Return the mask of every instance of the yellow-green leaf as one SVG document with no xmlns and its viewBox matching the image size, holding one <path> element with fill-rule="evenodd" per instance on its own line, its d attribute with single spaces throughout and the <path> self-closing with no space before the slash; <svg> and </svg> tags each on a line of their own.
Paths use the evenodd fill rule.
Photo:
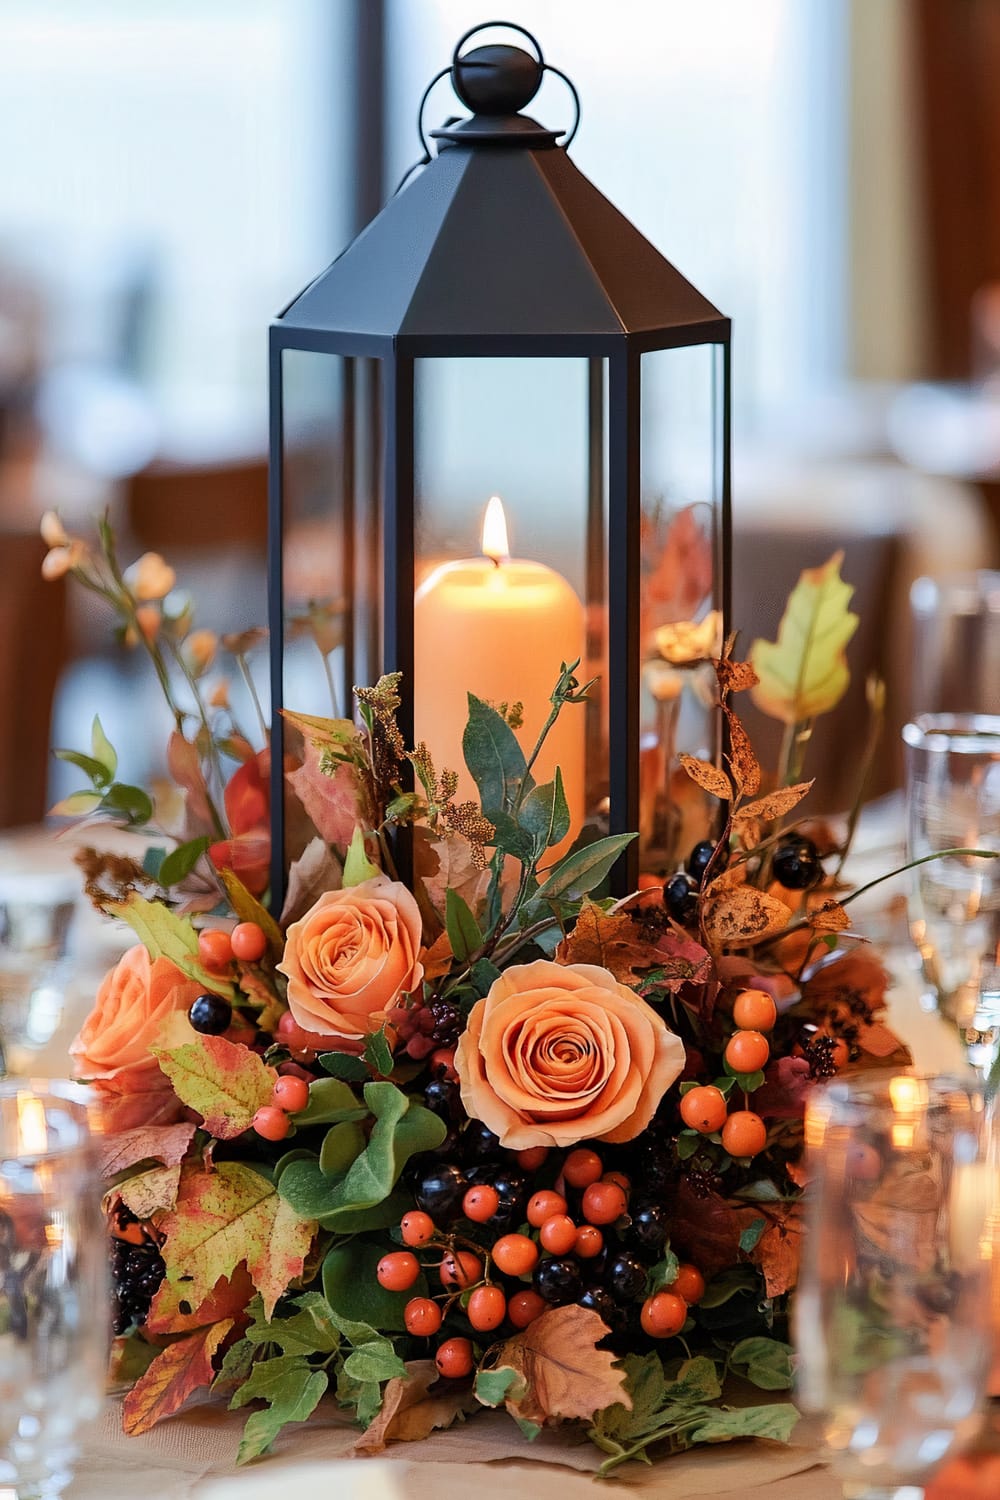
<svg viewBox="0 0 1000 1500">
<path fill-rule="evenodd" d="M 152 1049 L 162 1070 L 168 1077 L 182 1102 L 202 1115 L 206 1131 L 220 1140 L 232 1139 L 248 1129 L 257 1110 L 270 1103 L 276 1072 L 247 1047 L 230 1041 L 221 1036 L 193 1035 L 190 1041 L 170 1049 Z"/>
<path fill-rule="evenodd" d="M 777 642 L 755 640 L 749 655 L 760 681 L 750 690 L 754 703 L 766 714 L 787 724 L 801 723 L 835 707 L 848 687 L 850 677 L 844 649 L 858 626 L 858 617 L 847 608 L 854 589 L 839 577 L 844 552 L 838 551 L 822 566 L 804 571 L 790 596 L 778 630 Z"/>
<path fill-rule="evenodd" d="M 284 939 L 279 926 L 273 917 L 261 903 L 256 899 L 239 878 L 232 869 L 225 868 L 218 873 L 225 887 L 233 909 L 242 922 L 253 922 L 260 926 L 264 932 L 272 952 L 279 956 L 283 951 Z"/>
<path fill-rule="evenodd" d="M 166 957 L 184 974 L 210 991 L 231 1000 L 236 1000 L 236 991 L 233 985 L 216 973 L 209 973 L 199 961 L 197 935 L 190 920 L 180 916 L 161 902 L 148 901 L 132 891 L 124 903 L 108 902 L 102 907 L 110 916 L 120 918 L 130 926 L 149 952 L 151 959 Z"/>
</svg>

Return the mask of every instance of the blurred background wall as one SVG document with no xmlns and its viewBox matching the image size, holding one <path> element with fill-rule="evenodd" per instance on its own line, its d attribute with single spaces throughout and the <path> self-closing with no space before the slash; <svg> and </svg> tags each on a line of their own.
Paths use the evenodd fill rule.
<svg viewBox="0 0 1000 1500">
<path fill-rule="evenodd" d="M 100 617 L 74 589 L 39 581 L 38 517 L 56 508 L 71 529 L 107 507 L 122 531 L 126 554 L 163 550 L 197 598 L 200 624 L 233 631 L 263 619 L 267 322 L 374 214 L 419 154 L 414 111 L 425 83 L 448 59 L 459 34 L 486 14 L 478 0 L 52 0 L 5 0 L 0 19 L 0 483 L 0 826 L 32 821 L 75 780 L 47 758 L 48 744 L 84 744 L 96 706 L 132 777 L 154 769 L 166 729 L 144 665 L 109 641 Z M 574 78 L 584 103 L 575 161 L 707 296 L 735 319 L 737 618 L 748 635 L 771 634 L 797 572 L 843 544 L 866 624 L 855 659 L 856 699 L 866 667 L 890 673 L 892 724 L 908 710 L 906 590 L 916 574 L 996 565 L 1000 458 L 1000 7 L 995 0 L 519 0 L 508 12 L 540 35 L 548 57 Z M 552 80 L 532 108 L 546 123 L 568 120 L 568 100 Z M 443 87 L 427 116 L 437 124 L 453 103 Z"/>
</svg>

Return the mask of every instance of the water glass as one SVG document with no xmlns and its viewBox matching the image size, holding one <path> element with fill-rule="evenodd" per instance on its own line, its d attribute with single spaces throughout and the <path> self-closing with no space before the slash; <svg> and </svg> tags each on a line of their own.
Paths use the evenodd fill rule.
<svg viewBox="0 0 1000 1500">
<path fill-rule="evenodd" d="M 975 1078 L 924 1078 L 909 1072 L 895 1075 L 874 1074 L 836 1081 L 813 1095 L 806 1116 L 807 1171 L 806 1228 L 795 1311 L 799 1398 L 806 1409 L 821 1416 L 825 1449 L 848 1497 L 920 1496 L 922 1481 L 977 1433 L 984 1403 L 991 1350 L 991 1257 L 996 1217 L 997 1178 L 989 1153 L 990 1129 L 982 1091 Z"/>
<path fill-rule="evenodd" d="M 108 1260 L 95 1148 L 90 1128 L 91 1111 L 87 1091 L 67 1082 L 8 1079 L 0 1083 L 0 1485 L 13 1486 L 20 1500 L 51 1500 L 70 1482 L 80 1424 L 95 1419 L 103 1403 L 109 1343 Z"/>
<path fill-rule="evenodd" d="M 71 878 L 36 872 L 0 873 L 0 1073 L 23 1053 L 46 1046 L 62 1019 L 66 982 L 66 951 L 77 896 L 76 883 Z"/>
<path fill-rule="evenodd" d="M 943 1014 L 958 1026 L 975 1065 L 988 1073 L 1000 1034 L 1000 860 L 964 854 L 933 859 L 911 871 L 910 924 L 925 976 Z M 957 847 L 1000 852 L 1000 717 L 940 714 L 920 716 L 903 730 L 907 761 L 907 856 L 913 860 Z"/>
<path fill-rule="evenodd" d="M 914 634 L 912 712 L 1000 714 L 1000 572 L 982 571 L 942 578 L 920 577 L 911 586 L 910 599 Z"/>
</svg>

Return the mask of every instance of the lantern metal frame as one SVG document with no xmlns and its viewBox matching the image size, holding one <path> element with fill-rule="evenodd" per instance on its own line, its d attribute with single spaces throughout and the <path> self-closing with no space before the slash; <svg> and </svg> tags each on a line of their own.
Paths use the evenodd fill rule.
<svg viewBox="0 0 1000 1500">
<path fill-rule="evenodd" d="M 583 358 L 588 360 L 589 517 L 602 526 L 606 500 L 606 593 L 608 641 L 609 833 L 634 831 L 639 818 L 641 359 L 648 352 L 711 345 L 717 352 L 713 376 L 714 429 L 718 436 L 716 487 L 720 519 L 718 604 L 728 633 L 731 595 L 731 325 L 578 171 L 553 133 L 519 112 L 550 65 L 512 46 L 487 46 L 459 55 L 471 32 L 457 46 L 447 74 L 474 115 L 433 133 L 440 150 L 331 265 L 280 312 L 269 331 L 269 461 L 268 589 L 271 642 L 273 893 L 284 889 L 283 720 L 284 353 L 295 350 L 341 357 L 345 374 L 343 437 L 345 547 L 353 550 L 356 408 L 363 403 L 381 477 L 382 671 L 399 671 L 412 684 L 414 659 L 415 365 L 420 358 Z M 611 872 L 614 890 L 634 889 L 637 855 L 633 845 Z M 530 253 L 543 263 L 538 276 L 524 253 L 525 219 L 512 197 L 532 208 Z M 358 361 L 377 361 L 378 389 L 362 391 Z M 398 723 L 407 743 L 412 742 L 413 705 L 405 693 Z M 345 702 L 353 688 L 349 621 L 344 654 Z M 476 249 L 490 249 L 486 268 Z"/>
</svg>

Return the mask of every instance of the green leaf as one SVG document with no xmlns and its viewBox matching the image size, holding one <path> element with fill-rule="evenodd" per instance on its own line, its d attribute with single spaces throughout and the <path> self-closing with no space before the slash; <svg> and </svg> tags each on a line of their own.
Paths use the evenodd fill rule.
<svg viewBox="0 0 1000 1500">
<path fill-rule="evenodd" d="M 373 1072 L 383 1078 L 391 1074 L 393 1066 L 393 1055 L 384 1028 L 365 1036 L 363 1060 Z"/>
<path fill-rule="evenodd" d="M 153 804 L 148 794 L 141 788 L 121 783 L 114 783 L 108 788 L 101 801 L 101 809 L 123 815 L 130 825 L 141 826 L 149 823 L 153 813 Z"/>
<path fill-rule="evenodd" d="M 365 1142 L 364 1132 L 357 1121 L 342 1121 L 330 1127 L 327 1132 L 320 1151 L 319 1164 L 321 1172 L 328 1178 L 336 1176 L 347 1171 L 350 1166 L 364 1148 Z"/>
<path fill-rule="evenodd" d="M 772 1390 L 789 1389 L 793 1382 L 791 1359 L 792 1350 L 789 1345 L 778 1340 L 761 1336 L 743 1339 L 730 1351 L 729 1365 L 761 1389 Z"/>
<path fill-rule="evenodd" d="M 102 801 L 101 795 L 97 792 L 82 790 L 73 793 L 62 799 L 50 809 L 50 815 L 70 817 L 84 816 L 98 809 Z"/>
<path fill-rule="evenodd" d="M 343 872 L 342 883 L 345 889 L 358 885 L 381 874 L 379 869 L 368 857 L 365 847 L 365 836 L 360 826 L 355 826 L 351 841 L 346 854 Z"/>
<path fill-rule="evenodd" d="M 495 827 L 495 834 L 490 844 L 503 854 L 513 855 L 523 863 L 531 863 L 536 858 L 536 844 L 530 835 L 524 831 L 512 815 L 505 811 L 497 809 L 490 815 Z"/>
<path fill-rule="evenodd" d="M 297 1126 L 338 1123 L 345 1119 L 355 1118 L 360 1110 L 360 1117 L 367 1115 L 367 1110 L 347 1083 L 339 1079 L 331 1078 L 313 1080 L 309 1086 L 309 1099 L 305 1108 L 295 1116 Z"/>
<path fill-rule="evenodd" d="M 557 768 L 553 782 L 536 787 L 524 800 L 519 811 L 519 824 L 530 834 L 539 853 L 563 840 L 569 832 L 570 816 L 563 785 L 561 771 Z"/>
<path fill-rule="evenodd" d="M 332 1352 L 340 1347 L 341 1334 L 334 1321 L 326 1298 L 318 1293 L 309 1293 L 295 1300 L 296 1312 L 287 1317 L 278 1317 L 268 1321 L 264 1319 L 261 1298 L 255 1298 L 249 1309 L 254 1315 L 254 1322 L 246 1329 L 245 1338 L 253 1345 L 276 1344 L 284 1355 L 309 1355 Z"/>
<path fill-rule="evenodd" d="M 636 835 L 629 833 L 602 838 L 568 855 L 556 865 L 537 893 L 539 899 L 571 901 L 579 899 L 599 885 L 608 874 L 619 854 L 632 842 Z"/>
<path fill-rule="evenodd" d="M 646 1296 L 652 1296 L 657 1292 L 671 1286 L 676 1279 L 679 1267 L 679 1260 L 675 1253 L 667 1249 L 662 1259 L 649 1269 L 647 1275 Z"/>
<path fill-rule="evenodd" d="M 446 891 L 446 927 L 449 942 L 456 959 L 463 964 L 467 964 L 471 958 L 482 946 L 483 939 L 474 915 L 468 905 L 458 891 L 449 886 Z"/>
<path fill-rule="evenodd" d="M 776 643 L 756 639 L 748 654 L 759 680 L 750 693 L 757 708 L 788 725 L 799 724 L 833 708 L 840 701 L 850 682 L 845 649 L 858 626 L 858 617 L 847 609 L 854 589 L 839 577 L 844 552 L 838 551 L 822 566 L 803 571 L 788 600 L 778 630 Z"/>
<path fill-rule="evenodd" d="M 323 1261 L 322 1278 L 325 1299 L 338 1317 L 369 1326 L 369 1338 L 375 1337 L 375 1328 L 389 1333 L 405 1331 L 404 1312 L 407 1302 L 414 1296 L 427 1295 L 427 1282 L 422 1273 L 413 1287 L 404 1292 L 392 1292 L 380 1287 L 375 1271 L 384 1251 L 384 1244 L 367 1242 L 356 1238 L 349 1243 L 332 1247 Z"/>
<path fill-rule="evenodd" d="M 233 985 L 215 973 L 209 973 L 201 964 L 197 955 L 197 935 L 190 919 L 180 916 L 161 902 L 148 901 L 132 891 L 124 903 L 107 902 L 103 908 L 108 914 L 126 922 L 149 951 L 151 958 L 166 957 L 189 978 L 199 982 L 205 989 L 233 1001 L 237 1000 L 237 993 Z"/>
<path fill-rule="evenodd" d="M 469 978 L 476 995 L 481 998 L 486 996 L 493 984 L 500 976 L 501 970 L 488 959 L 484 958 L 477 961 L 472 967 Z"/>
<path fill-rule="evenodd" d="M 230 1408 L 235 1409 L 258 1399 L 268 1402 L 266 1410 L 253 1413 L 248 1419 L 238 1453 L 237 1464 L 243 1464 L 265 1453 L 283 1426 L 290 1422 L 303 1422 L 312 1414 L 327 1388 L 328 1378 L 325 1371 L 312 1369 L 302 1356 L 279 1356 L 254 1365 L 249 1377 L 231 1399 Z"/>
<path fill-rule="evenodd" d="M 90 779 L 98 790 L 102 791 L 109 785 L 111 778 L 105 765 L 100 761 L 81 752 L 57 749 L 53 753 L 56 759 L 72 764 L 84 772 Z"/>
<path fill-rule="evenodd" d="M 739 1248 L 745 1253 L 750 1253 L 756 1246 L 767 1226 L 767 1220 L 762 1217 L 756 1217 L 742 1232 L 739 1239 Z"/>
<path fill-rule="evenodd" d="M 365 1105 L 376 1118 L 367 1145 L 340 1180 L 324 1178 L 318 1163 L 292 1162 L 281 1176 L 278 1190 L 299 1215 L 318 1218 L 322 1228 L 345 1231 L 359 1210 L 374 1208 L 387 1199 L 411 1155 L 434 1149 L 443 1142 L 447 1129 L 443 1120 L 421 1105 L 411 1100 L 390 1082 L 373 1082 L 364 1086 Z M 324 1087 L 338 1080 L 320 1080 Z"/>
<path fill-rule="evenodd" d="M 703 1138 L 699 1133 L 685 1131 L 678 1136 L 676 1147 L 676 1153 L 679 1160 L 683 1161 L 689 1159 L 699 1149 Z"/>
<path fill-rule="evenodd" d="M 203 836 L 180 844 L 164 857 L 159 869 L 158 876 L 159 883 L 165 887 L 169 887 L 185 879 L 191 872 L 210 844 L 209 836 Z"/>
<path fill-rule="evenodd" d="M 516 1370 L 508 1366 L 502 1366 L 492 1370 L 479 1370 L 476 1375 L 474 1388 L 476 1397 L 484 1406 L 497 1407 L 503 1404 L 508 1396 L 515 1401 L 526 1393 L 526 1384 Z"/>
<path fill-rule="evenodd" d="M 756 1270 L 748 1266 L 736 1266 L 722 1272 L 711 1280 L 699 1305 L 700 1310 L 711 1310 L 722 1306 L 732 1298 L 737 1295 L 749 1292 L 757 1292 L 760 1286 L 760 1276 Z"/>
<path fill-rule="evenodd" d="M 142 871 L 156 881 L 160 869 L 168 851 L 162 846 L 150 846 L 145 849 L 142 861 Z"/>
<path fill-rule="evenodd" d="M 406 1378 L 407 1373 L 406 1366 L 396 1353 L 388 1340 L 379 1340 L 357 1346 L 344 1362 L 345 1373 L 351 1378 L 363 1382 L 372 1380 L 381 1382 L 394 1378 Z"/>
<path fill-rule="evenodd" d="M 787 1444 L 795 1426 L 800 1419 L 800 1413 L 793 1405 L 786 1403 L 770 1403 L 762 1406 L 739 1408 L 716 1408 L 707 1413 L 705 1419 L 691 1429 L 689 1439 L 691 1443 L 715 1443 L 748 1438 L 764 1438 Z"/>
<path fill-rule="evenodd" d="M 514 804 L 528 775 L 524 753 L 513 731 L 502 716 L 489 705 L 471 693 L 468 697 L 469 717 L 463 736 L 463 753 L 466 765 L 479 791 L 483 813 L 493 822 L 495 814 L 508 811 Z"/>
<path fill-rule="evenodd" d="M 100 764 L 106 774 L 106 780 L 112 780 L 117 772 L 118 760 L 117 754 L 107 737 L 101 724 L 99 717 L 95 715 L 92 725 L 91 740 L 91 752 L 94 760 Z"/>
<path fill-rule="evenodd" d="M 370 1076 L 368 1068 L 362 1058 L 352 1055 L 335 1052 L 322 1053 L 318 1058 L 319 1065 L 329 1074 L 338 1079 L 354 1082 L 367 1080 Z"/>
</svg>

